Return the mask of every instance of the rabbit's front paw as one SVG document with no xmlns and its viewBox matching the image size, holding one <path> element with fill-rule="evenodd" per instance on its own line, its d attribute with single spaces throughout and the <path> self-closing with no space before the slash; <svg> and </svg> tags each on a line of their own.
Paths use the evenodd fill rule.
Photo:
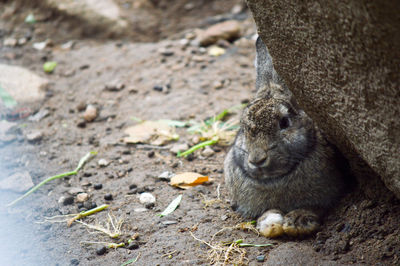
<svg viewBox="0 0 400 266">
<path fill-rule="evenodd" d="M 291 236 L 295 236 L 295 237 L 308 235 L 314 232 L 320 227 L 319 218 L 316 214 L 309 210 L 298 209 L 290 212 L 285 215 L 282 227 L 285 234 Z"/>
<path fill-rule="evenodd" d="M 281 212 L 278 210 L 269 210 L 263 214 L 257 221 L 257 229 L 259 230 L 260 234 L 266 237 L 273 238 L 280 236 L 284 233 L 282 226 L 284 219 Z"/>
</svg>

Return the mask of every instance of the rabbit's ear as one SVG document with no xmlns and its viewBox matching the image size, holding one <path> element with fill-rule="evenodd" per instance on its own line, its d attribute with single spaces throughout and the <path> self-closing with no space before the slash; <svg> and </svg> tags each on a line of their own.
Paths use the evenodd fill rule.
<svg viewBox="0 0 400 266">
<path fill-rule="evenodd" d="M 281 84 L 280 79 L 273 66 L 272 58 L 271 57 L 266 46 L 264 44 L 260 36 L 257 37 L 256 44 L 256 58 L 255 62 L 257 75 L 256 80 L 257 98 L 261 98 L 268 97 L 270 88 L 270 83 Z"/>
</svg>

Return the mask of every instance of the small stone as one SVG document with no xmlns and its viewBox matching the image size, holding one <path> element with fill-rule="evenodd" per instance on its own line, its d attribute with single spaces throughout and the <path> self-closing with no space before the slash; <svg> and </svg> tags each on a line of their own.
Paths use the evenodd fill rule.
<svg viewBox="0 0 400 266">
<path fill-rule="evenodd" d="M 187 154 L 186 159 L 189 161 L 193 161 L 195 158 L 194 154 L 192 153 L 188 155 Z"/>
<path fill-rule="evenodd" d="M 137 185 L 135 184 L 131 184 L 130 186 L 129 184 L 129 188 L 130 190 L 138 188 L 137 187 Z"/>
<path fill-rule="evenodd" d="M 108 193 L 109 194 L 104 195 L 104 199 L 107 200 L 113 200 L 113 198 L 112 194 Z"/>
<path fill-rule="evenodd" d="M 265 255 L 260 255 L 256 257 L 256 260 L 259 262 L 264 262 L 265 258 Z"/>
<path fill-rule="evenodd" d="M 134 212 L 139 212 L 137 213 L 144 212 L 148 211 L 148 209 L 144 208 L 136 208 L 135 207 Z"/>
<path fill-rule="evenodd" d="M 87 122 L 91 122 L 96 119 L 97 115 L 98 115 L 97 108 L 93 105 L 89 105 L 91 104 L 87 105 L 86 109 L 83 115 L 83 117 Z"/>
<path fill-rule="evenodd" d="M 158 52 L 162 55 L 165 56 L 170 56 L 174 55 L 174 51 L 168 49 L 164 47 L 160 48 Z"/>
<path fill-rule="evenodd" d="M 168 220 L 160 222 L 164 225 L 168 225 L 177 224 L 178 222 L 174 220 Z"/>
<path fill-rule="evenodd" d="M 88 200 L 89 196 L 87 193 L 79 193 L 76 198 L 77 198 L 77 202 L 84 202 Z"/>
<path fill-rule="evenodd" d="M 192 142 L 194 145 L 199 143 L 200 142 L 200 138 L 198 136 L 194 136 L 191 141 L 192 141 Z"/>
<path fill-rule="evenodd" d="M 74 202 L 74 197 L 72 196 L 67 196 L 69 197 L 63 196 L 61 196 L 58 201 L 58 203 L 64 205 L 64 206 L 73 204 Z"/>
<path fill-rule="evenodd" d="M 156 199 L 151 193 L 145 192 L 141 194 L 140 193 L 139 200 L 142 204 L 155 203 Z"/>
<path fill-rule="evenodd" d="M 40 141 L 43 137 L 43 133 L 40 131 L 35 131 L 33 132 L 32 132 L 26 135 L 26 139 L 30 142 L 32 143 L 35 142 Z"/>
<path fill-rule="evenodd" d="M 219 81 L 214 81 L 212 85 L 213 89 L 218 90 L 223 88 L 223 82 Z"/>
<path fill-rule="evenodd" d="M 229 216 L 224 214 L 224 215 L 221 216 L 221 220 L 226 221 L 229 217 Z"/>
<path fill-rule="evenodd" d="M 149 151 L 147 155 L 149 159 L 150 158 L 153 158 L 155 154 L 155 152 L 153 151 Z"/>
<path fill-rule="evenodd" d="M 153 90 L 161 92 L 163 91 L 163 86 L 158 85 L 154 85 L 156 86 L 153 86 Z"/>
<path fill-rule="evenodd" d="M 130 242 L 127 248 L 130 250 L 138 249 L 139 248 L 139 244 L 135 241 L 131 241 L 133 242 Z"/>
<path fill-rule="evenodd" d="M 70 260 L 70 265 L 72 266 L 76 266 L 80 264 L 80 261 L 78 259 L 74 258 Z"/>
<path fill-rule="evenodd" d="M 82 188 L 78 187 L 73 187 L 68 190 L 68 194 L 72 195 L 76 195 L 80 193 L 84 193 L 84 190 Z"/>
<path fill-rule="evenodd" d="M 181 143 L 177 143 L 175 144 L 171 147 L 170 152 L 174 154 L 178 154 L 178 152 L 182 152 L 188 150 L 189 148 L 188 144 L 184 143 L 183 144 Z"/>
<path fill-rule="evenodd" d="M 111 82 L 107 84 L 106 84 L 104 89 L 110 91 L 120 91 L 125 88 L 125 84 L 118 80 L 115 80 Z"/>
<path fill-rule="evenodd" d="M 166 171 L 162 173 L 157 177 L 160 180 L 164 181 L 168 181 L 169 183 L 170 179 L 174 176 L 174 173 L 167 171 Z"/>
<path fill-rule="evenodd" d="M 91 210 L 92 209 L 97 207 L 97 204 L 94 202 L 93 201 L 90 205 Z"/>
<path fill-rule="evenodd" d="M 84 208 L 84 206 L 83 202 L 78 202 L 77 204 L 77 208 L 80 209 Z"/>
<path fill-rule="evenodd" d="M 240 37 L 241 35 L 240 23 L 236 21 L 233 20 L 227 21 L 216 24 L 213 25 L 204 31 L 198 36 L 198 40 L 201 46 L 207 46 L 215 43 L 219 40 L 221 39 L 229 41 L 232 41 Z"/>
<path fill-rule="evenodd" d="M 106 253 L 107 250 L 105 246 L 103 246 L 101 247 L 96 250 L 96 254 L 98 255 L 102 255 Z"/>
<path fill-rule="evenodd" d="M 225 49 L 218 46 L 213 46 L 209 48 L 208 53 L 210 56 L 217 57 L 222 55 L 225 54 Z"/>
<path fill-rule="evenodd" d="M 6 38 L 5 40 L 4 38 L 3 45 L 5 46 L 14 47 L 16 46 L 18 42 L 17 39 L 13 38 Z"/>
<path fill-rule="evenodd" d="M 210 156 L 214 155 L 215 152 L 208 146 L 206 146 L 201 153 L 202 156 L 207 157 L 212 157 Z"/>
<path fill-rule="evenodd" d="M 109 165 L 109 163 L 106 159 L 102 158 L 103 159 L 99 159 L 98 164 L 100 167 L 105 167 Z"/>
<path fill-rule="evenodd" d="M 86 102 L 83 101 L 79 103 L 76 107 L 76 109 L 80 112 L 84 111 L 85 110 L 87 105 L 86 106 Z"/>
<path fill-rule="evenodd" d="M 84 119 L 80 119 L 77 123 L 78 124 L 76 124 L 78 128 L 85 128 L 86 126 L 86 121 Z"/>
<path fill-rule="evenodd" d="M 148 209 L 153 209 L 155 207 L 155 203 L 147 203 L 146 205 L 145 203 L 145 208 Z"/>
<path fill-rule="evenodd" d="M 17 44 L 21 46 L 27 43 L 27 38 L 23 37 L 17 40 L 19 41 L 16 43 L 19 43 Z"/>
<path fill-rule="evenodd" d="M 100 183 L 96 183 L 98 184 L 94 184 L 93 188 L 96 190 L 99 190 L 103 188 L 103 185 Z"/>
<path fill-rule="evenodd" d="M 37 113 L 33 115 L 28 118 L 29 121 L 38 122 L 49 115 L 50 113 L 48 109 L 41 109 L 41 110 L 37 112 Z"/>
</svg>

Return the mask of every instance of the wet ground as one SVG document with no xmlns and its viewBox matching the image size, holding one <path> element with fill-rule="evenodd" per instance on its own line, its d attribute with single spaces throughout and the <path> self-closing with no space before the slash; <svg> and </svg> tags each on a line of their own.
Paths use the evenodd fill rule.
<svg viewBox="0 0 400 266">
<path fill-rule="evenodd" d="M 246 31 L 241 38 L 226 47 L 225 54 L 216 57 L 209 55 L 206 49 L 183 42 L 178 38 L 150 43 L 139 43 L 125 39 L 106 40 L 86 37 L 78 40 L 74 35 L 75 45 L 70 49 L 61 49 L 61 45 L 69 40 L 68 35 L 55 36 L 55 45 L 38 52 L 29 42 L 22 46 L 0 48 L 0 63 L 22 66 L 52 81 L 43 101 L 25 104 L 33 113 L 46 110 L 49 114 L 38 122 L 20 118 L 9 134 L 15 137 L 9 142 L 1 142 L 1 180 L 17 172 L 28 171 L 35 184 L 50 176 L 73 170 L 82 156 L 91 151 L 99 152 L 77 175 L 52 181 L 13 207 L 8 209 L 4 205 L 21 194 L 1 190 L 1 242 L 6 243 L 0 250 L 2 265 L 120 265 L 127 261 L 138 257 L 136 265 L 177 265 L 210 264 L 210 247 L 203 240 L 215 246 L 223 241 L 230 242 L 240 239 L 247 243 L 272 244 L 266 247 L 246 247 L 243 262 L 252 265 L 272 263 L 294 264 L 316 264 L 320 263 L 335 264 L 398 265 L 400 261 L 399 217 L 400 209 L 399 201 L 383 188 L 378 188 L 383 197 L 368 198 L 358 189 L 348 196 L 327 216 L 321 232 L 305 240 L 285 239 L 270 240 L 245 230 L 227 229 L 213 239 L 213 235 L 223 228 L 232 227 L 244 221 L 230 209 L 223 176 L 222 163 L 228 147 L 213 146 L 214 153 L 208 158 L 197 151 L 189 158 L 178 158 L 170 150 L 175 142 L 163 146 L 141 145 L 129 145 L 123 142 L 125 128 L 137 123 L 134 118 L 149 120 L 165 119 L 202 121 L 219 113 L 223 110 L 247 101 L 254 95 L 254 41 L 255 27 L 250 18 L 241 22 Z M 123 219 L 121 239 L 113 239 L 77 223 L 68 228 L 66 223 L 42 223 L 46 217 L 75 213 L 108 203 L 110 212 L 104 211 L 85 219 L 89 224 L 106 223 L 109 212 L 118 219 Z M 175 188 L 157 177 L 165 171 L 176 173 L 189 171 L 207 175 L 213 180 L 209 183 L 186 190 Z M 136 239 L 130 248 L 107 249 L 104 255 L 97 254 L 104 244 L 86 242 L 122 242 L 128 238 Z M 26 30 L 21 21 L 13 28 L 4 20 L 1 40 Z M 157 217 L 177 195 L 184 195 L 178 209 L 166 217 Z M 83 122 L 83 113 L 88 104 L 95 106 L 99 112 L 94 122 Z M 185 128 L 177 128 L 180 138 L 177 142 L 193 145 L 193 135 L 188 134 Z M 55 72 L 49 75 L 42 72 L 42 64 L 49 60 L 58 62 Z M 139 195 L 144 192 L 151 193 L 157 199 L 154 204 L 140 204 Z M 88 193 L 89 198 L 83 203 L 77 203 L 77 194 Z M 39 131 L 41 138 L 29 141 L 28 134 Z M 105 87 L 110 84 L 123 84 L 122 89 L 110 90 Z M 107 166 L 98 165 L 101 158 L 109 161 Z M 42 25 L 47 29 L 54 26 L 50 20 Z M 67 206 L 63 202 L 69 197 L 73 200 Z M 291 258 L 285 252 L 298 255 Z M 239 259 L 232 252 L 229 257 Z"/>
</svg>

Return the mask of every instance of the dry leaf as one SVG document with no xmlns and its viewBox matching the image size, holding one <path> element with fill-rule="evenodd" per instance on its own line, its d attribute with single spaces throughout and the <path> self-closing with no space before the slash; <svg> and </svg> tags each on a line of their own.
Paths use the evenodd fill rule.
<svg viewBox="0 0 400 266">
<path fill-rule="evenodd" d="M 129 143 L 146 143 L 154 145 L 163 145 L 172 140 L 176 140 L 180 137 L 175 133 L 174 128 L 170 126 L 166 123 L 162 121 L 146 121 L 130 127 L 123 132 L 129 136 L 124 138 L 124 142 Z"/>
<path fill-rule="evenodd" d="M 170 185 L 178 187 L 184 189 L 188 189 L 188 188 L 202 184 L 207 181 L 209 181 L 209 177 L 208 176 L 204 176 L 197 173 L 191 172 L 187 172 L 179 174 L 178 174 L 171 178 Z"/>
</svg>

